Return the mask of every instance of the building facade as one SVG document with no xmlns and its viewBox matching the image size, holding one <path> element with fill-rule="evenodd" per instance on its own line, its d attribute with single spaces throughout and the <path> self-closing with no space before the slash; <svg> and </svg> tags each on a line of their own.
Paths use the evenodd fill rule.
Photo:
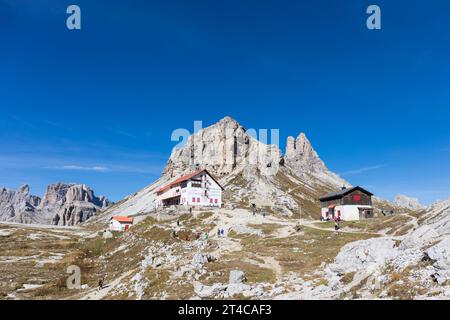
<svg viewBox="0 0 450 320">
<path fill-rule="evenodd" d="M 336 218 L 345 221 L 351 221 L 363 219 L 372 218 L 374 214 L 374 210 L 372 204 L 372 198 L 373 194 L 359 186 L 351 188 L 343 188 L 339 191 L 330 193 L 320 198 L 321 210 L 321 217 L 325 220 L 332 220 Z"/>
<path fill-rule="evenodd" d="M 222 194 L 223 188 L 207 170 L 203 169 L 204 170 L 198 170 L 190 174 L 177 179 L 169 184 L 160 188 L 157 192 L 157 207 L 165 207 L 175 205 L 198 206 L 222 207 Z"/>
<path fill-rule="evenodd" d="M 110 219 L 110 223 L 109 228 L 111 231 L 126 231 L 132 226 L 133 222 L 133 218 L 120 216 L 115 216 Z"/>
</svg>

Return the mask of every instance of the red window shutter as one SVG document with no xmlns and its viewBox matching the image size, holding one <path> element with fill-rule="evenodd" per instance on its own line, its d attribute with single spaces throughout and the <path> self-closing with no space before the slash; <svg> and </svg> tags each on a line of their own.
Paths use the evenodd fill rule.
<svg viewBox="0 0 450 320">
<path fill-rule="evenodd" d="M 193 197 L 192 200 L 193 204 L 194 203 L 196 199 Z"/>
<path fill-rule="evenodd" d="M 360 202 L 361 198 L 361 195 L 357 194 L 355 195 L 353 195 L 353 201 L 358 202 Z"/>
<path fill-rule="evenodd" d="M 218 199 L 215 199 L 215 203 L 217 204 L 218 203 Z"/>
<path fill-rule="evenodd" d="M 197 202 L 199 203 L 200 202 L 200 198 L 197 198 Z"/>
<path fill-rule="evenodd" d="M 213 199 L 211 197 L 210 199 L 210 203 L 213 203 Z"/>
</svg>

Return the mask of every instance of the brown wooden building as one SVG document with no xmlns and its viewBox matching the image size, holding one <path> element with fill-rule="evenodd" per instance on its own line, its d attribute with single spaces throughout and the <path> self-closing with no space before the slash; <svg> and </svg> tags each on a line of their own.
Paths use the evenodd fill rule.
<svg viewBox="0 0 450 320">
<path fill-rule="evenodd" d="M 322 218 L 327 220 L 336 218 L 347 221 L 363 219 L 373 217 L 373 213 L 372 198 L 373 194 L 361 187 L 357 186 L 356 187 L 348 188 L 343 187 L 340 191 L 329 193 L 319 198 L 321 206 L 321 212 Z"/>
</svg>

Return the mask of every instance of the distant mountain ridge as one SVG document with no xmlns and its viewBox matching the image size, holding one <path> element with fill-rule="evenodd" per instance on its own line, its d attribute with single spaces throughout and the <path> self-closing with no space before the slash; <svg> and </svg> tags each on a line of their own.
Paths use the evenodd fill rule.
<svg viewBox="0 0 450 320">
<path fill-rule="evenodd" d="M 46 193 L 42 199 L 38 196 L 30 195 L 30 190 L 28 185 L 21 186 L 17 191 L 4 188 L 0 189 L 0 221 L 16 222 L 21 223 L 33 223 L 50 224 L 68 226 L 76 225 L 89 219 L 99 211 L 105 209 L 112 204 L 107 198 L 103 196 L 97 197 L 91 188 L 83 184 L 69 184 L 57 183 L 48 186 Z"/>
</svg>

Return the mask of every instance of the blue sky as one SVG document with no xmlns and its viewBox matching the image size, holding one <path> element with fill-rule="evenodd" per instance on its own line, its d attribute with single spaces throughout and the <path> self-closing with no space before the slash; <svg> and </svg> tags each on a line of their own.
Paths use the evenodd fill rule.
<svg viewBox="0 0 450 320">
<path fill-rule="evenodd" d="M 424 204 L 450 196 L 450 89 L 450 31 L 448 17 L 450 6 L 448 1 L 341 1 L 259 1 L 247 0 L 211 1 L 64 1 L 0 0 L 0 186 L 15 188 L 24 183 L 30 183 L 33 193 L 42 195 L 47 184 L 59 181 L 85 183 L 114 200 L 135 192 L 158 177 L 174 145 L 170 140 L 171 132 L 178 127 L 193 130 L 193 120 L 201 120 L 207 126 L 229 114 L 247 128 L 279 128 L 283 150 L 286 136 L 305 132 L 328 167 L 353 183 L 365 186 L 379 196 L 389 199 L 400 193 L 418 197 Z M 77 3 L 82 9 L 82 31 L 66 30 L 66 7 Z M 370 31 L 366 28 L 366 7 L 377 3 L 382 9 L 382 30 Z"/>
</svg>

